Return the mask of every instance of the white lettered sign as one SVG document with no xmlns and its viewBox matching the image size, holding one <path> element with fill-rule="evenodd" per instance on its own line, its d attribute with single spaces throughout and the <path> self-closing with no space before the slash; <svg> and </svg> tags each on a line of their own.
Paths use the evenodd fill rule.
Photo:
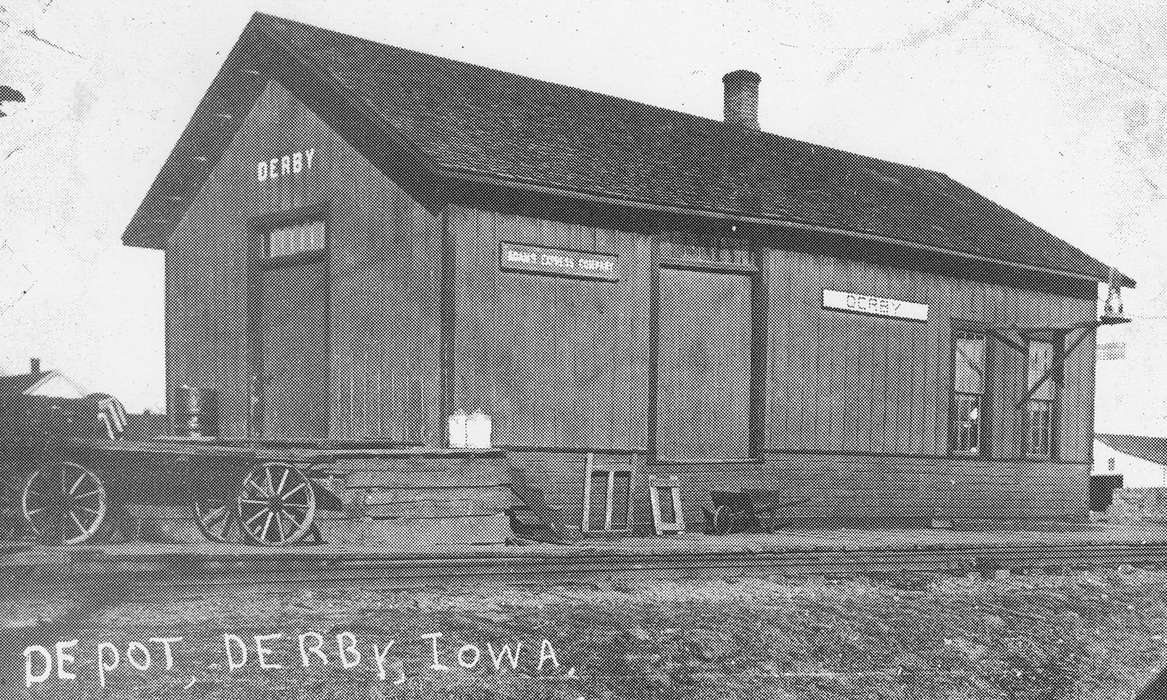
<svg viewBox="0 0 1167 700">
<path fill-rule="evenodd" d="M 258 162 L 256 166 L 257 177 L 259 182 L 270 180 L 275 180 L 282 176 L 294 175 L 312 169 L 316 152 L 313 148 Z"/>
<path fill-rule="evenodd" d="M 563 276 L 612 281 L 619 281 L 618 257 L 614 255 L 555 249 L 506 242 L 502 242 L 500 248 L 500 266 L 502 270 L 539 273 Z"/>
<path fill-rule="evenodd" d="M 924 304 L 860 294 L 827 289 L 823 290 L 823 307 L 833 309 L 883 316 L 920 321 L 927 321 L 928 313 L 928 305 Z"/>
</svg>

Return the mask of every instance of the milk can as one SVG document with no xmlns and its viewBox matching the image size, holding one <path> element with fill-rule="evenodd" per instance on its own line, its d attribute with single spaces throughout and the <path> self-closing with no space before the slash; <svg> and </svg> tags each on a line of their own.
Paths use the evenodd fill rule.
<svg viewBox="0 0 1167 700">
<path fill-rule="evenodd" d="M 215 397 L 214 393 L 184 384 L 175 390 L 175 426 L 180 436 L 195 437 L 204 437 L 216 435 Z"/>
<path fill-rule="evenodd" d="M 448 440 L 450 448 L 467 448 L 467 432 L 468 416 L 460 410 L 448 418 Z"/>
<path fill-rule="evenodd" d="M 480 411 L 476 410 L 468 417 L 466 424 L 467 447 L 474 449 L 487 449 L 491 448 L 491 437 L 492 426 L 490 417 Z"/>
</svg>

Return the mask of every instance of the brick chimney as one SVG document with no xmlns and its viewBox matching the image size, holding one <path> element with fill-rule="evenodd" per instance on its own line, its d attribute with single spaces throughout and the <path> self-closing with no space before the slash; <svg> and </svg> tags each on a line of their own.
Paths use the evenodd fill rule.
<svg viewBox="0 0 1167 700">
<path fill-rule="evenodd" d="M 724 84 L 724 122 L 759 131 L 758 112 L 759 84 L 761 79 L 760 75 L 748 70 L 738 70 L 725 74 L 722 79 Z"/>
<path fill-rule="evenodd" d="M 40 358 L 32 357 L 30 360 L 30 374 L 34 375 L 41 373 L 41 365 Z"/>
</svg>

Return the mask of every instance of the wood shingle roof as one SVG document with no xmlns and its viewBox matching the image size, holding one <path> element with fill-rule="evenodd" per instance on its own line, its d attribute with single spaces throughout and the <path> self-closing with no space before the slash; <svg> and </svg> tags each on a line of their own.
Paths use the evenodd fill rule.
<svg viewBox="0 0 1167 700">
<path fill-rule="evenodd" d="M 258 92 L 233 86 L 241 70 L 269 51 L 298 65 L 300 79 L 307 75 L 328 88 L 298 93 L 340 99 L 344 104 L 308 104 L 311 109 L 334 113 L 333 123 L 364 129 L 352 144 L 400 148 L 437 179 L 468 179 L 548 189 L 567 196 L 582 195 L 703 215 L 805 224 L 988 260 L 1106 282 L 1110 268 L 1082 251 L 939 172 L 899 164 L 601 94 L 407 50 L 263 14 L 255 14 L 199 110 L 213 112 L 232 100 L 245 102 Z M 181 193 L 202 185 L 195 176 L 179 175 L 168 161 L 123 238 L 128 245 L 161 247 L 181 216 Z M 212 162 L 229 140 L 197 112 L 170 160 L 181 159 L 190 150 L 209 152 Z M 346 111 L 362 115 L 363 122 L 343 116 Z M 375 138 L 368 135 L 370 122 L 379 128 Z"/>
</svg>

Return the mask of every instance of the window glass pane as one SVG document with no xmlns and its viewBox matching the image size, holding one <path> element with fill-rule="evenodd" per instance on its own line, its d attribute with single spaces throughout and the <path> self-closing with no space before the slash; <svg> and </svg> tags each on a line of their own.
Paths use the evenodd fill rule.
<svg viewBox="0 0 1167 700">
<path fill-rule="evenodd" d="M 954 440 L 953 449 L 959 452 L 980 453 L 982 415 L 981 399 L 980 395 L 957 394 L 954 398 Z"/>
<path fill-rule="evenodd" d="M 1053 427 L 1052 423 L 1053 411 L 1052 402 L 1041 400 L 1030 400 L 1027 418 L 1028 422 L 1027 439 L 1027 454 L 1031 456 L 1047 457 L 1052 455 L 1052 449 Z"/>
<path fill-rule="evenodd" d="M 955 364 L 954 387 L 955 391 L 964 393 L 983 394 L 984 390 L 985 358 L 986 354 L 986 340 L 984 336 L 961 334 L 954 339 L 955 349 Z"/>
<path fill-rule="evenodd" d="M 308 251 L 323 250 L 326 244 L 325 224 L 324 220 L 315 220 L 293 225 L 276 228 L 268 231 L 268 257 L 274 257 Z"/>
<path fill-rule="evenodd" d="M 665 259 L 728 263 L 749 265 L 753 263 L 748 241 L 743 238 L 705 235 L 683 232 L 662 233 L 661 242 L 661 255 Z"/>
<path fill-rule="evenodd" d="M 609 471 L 596 470 L 590 474 L 591 488 L 589 496 L 589 530 L 600 531 L 605 529 L 608 492 L 608 485 Z"/>
<path fill-rule="evenodd" d="M 1053 363 L 1053 343 L 1045 341 L 1031 341 L 1029 343 L 1028 382 L 1027 388 L 1032 389 L 1036 386 L 1038 381 L 1049 371 Z M 1053 384 L 1050 378 L 1046 378 L 1032 395 L 1032 398 L 1048 400 L 1053 399 Z"/>
</svg>

